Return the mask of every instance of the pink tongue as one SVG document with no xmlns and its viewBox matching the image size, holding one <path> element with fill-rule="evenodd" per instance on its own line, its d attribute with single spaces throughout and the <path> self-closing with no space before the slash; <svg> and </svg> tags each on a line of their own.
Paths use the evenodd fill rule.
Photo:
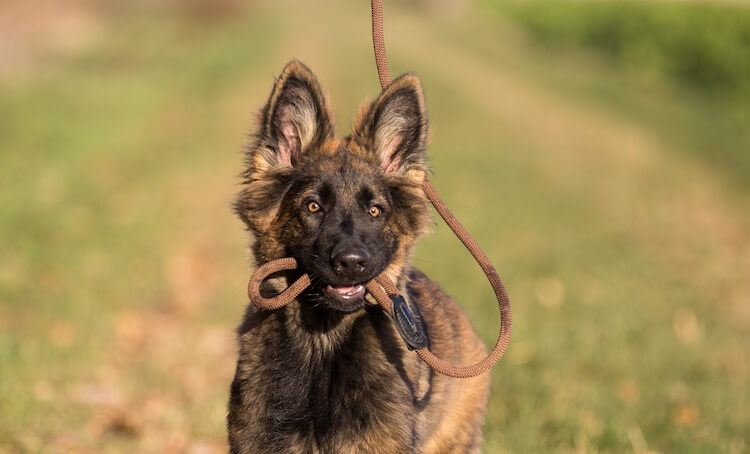
<svg viewBox="0 0 750 454">
<path fill-rule="evenodd" d="M 350 293 L 356 290 L 358 286 L 342 286 L 340 287 L 332 287 L 334 290 L 340 293 Z"/>
</svg>

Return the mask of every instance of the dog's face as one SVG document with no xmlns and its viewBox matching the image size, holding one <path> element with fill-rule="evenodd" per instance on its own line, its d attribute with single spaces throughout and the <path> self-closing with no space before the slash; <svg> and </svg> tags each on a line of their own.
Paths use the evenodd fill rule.
<svg viewBox="0 0 750 454">
<path fill-rule="evenodd" d="M 427 122 L 421 85 L 416 77 L 407 75 L 397 79 L 371 104 L 363 109 L 355 121 L 352 134 L 341 140 L 334 139 L 331 115 L 317 80 L 310 70 L 295 60 L 285 67 L 261 113 L 261 127 L 247 153 L 246 185 L 235 205 L 237 213 L 255 235 L 255 260 L 262 262 L 291 255 L 311 277 L 313 284 L 307 295 L 333 309 L 348 312 L 363 308 L 364 284 L 385 270 L 396 279 L 406 264 L 415 241 L 429 226 L 429 213 L 422 187 L 426 174 L 424 163 L 427 132 Z"/>
</svg>

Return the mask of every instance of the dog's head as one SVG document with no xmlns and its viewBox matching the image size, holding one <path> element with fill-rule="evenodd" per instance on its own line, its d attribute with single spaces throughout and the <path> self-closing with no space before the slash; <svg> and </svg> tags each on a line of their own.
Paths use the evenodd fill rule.
<svg viewBox="0 0 750 454">
<path fill-rule="evenodd" d="M 333 122 L 326 100 L 314 74 L 300 62 L 292 61 L 285 67 L 260 115 L 260 128 L 247 152 L 244 187 L 235 204 L 235 210 L 255 236 L 254 253 L 259 263 L 287 256 L 295 257 L 304 271 L 310 274 L 313 283 L 311 294 L 323 300 L 331 308 L 343 311 L 352 311 L 363 307 L 364 284 L 385 270 L 394 278 L 398 278 L 407 262 L 415 241 L 430 225 L 429 210 L 422 186 L 426 177 L 425 156 L 428 125 L 422 88 L 418 78 L 412 75 L 404 75 L 393 81 L 375 101 L 363 108 L 354 123 L 352 135 L 339 140 L 334 137 Z"/>
</svg>

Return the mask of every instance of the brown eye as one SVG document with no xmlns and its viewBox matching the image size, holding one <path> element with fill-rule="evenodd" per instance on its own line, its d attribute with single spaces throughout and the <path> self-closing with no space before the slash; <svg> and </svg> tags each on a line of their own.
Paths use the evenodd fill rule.
<svg viewBox="0 0 750 454">
<path fill-rule="evenodd" d="M 372 206 L 368 211 L 368 212 L 372 217 L 376 217 L 380 216 L 381 212 L 381 210 L 380 208 L 376 206 Z"/>
<path fill-rule="evenodd" d="M 317 212 L 321 209 L 320 205 L 316 202 L 312 201 L 307 204 L 307 208 L 309 212 L 313 213 Z"/>
</svg>

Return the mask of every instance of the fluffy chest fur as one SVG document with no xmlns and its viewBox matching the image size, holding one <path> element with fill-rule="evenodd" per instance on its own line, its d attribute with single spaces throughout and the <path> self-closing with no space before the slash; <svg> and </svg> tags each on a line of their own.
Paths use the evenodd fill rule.
<svg viewBox="0 0 750 454">
<path fill-rule="evenodd" d="M 343 452 L 361 450 L 387 449 L 379 452 L 418 452 L 423 442 L 422 436 L 429 431 L 425 412 L 434 378 L 432 371 L 419 361 L 404 345 L 387 316 L 376 306 L 355 314 L 332 315 L 324 310 L 296 302 L 268 315 L 251 308 L 240 330 L 240 359 L 232 389 L 231 413 L 244 415 L 239 422 L 244 427 L 253 427 L 245 442 L 272 452 L 287 452 L 301 449 L 305 452 Z"/>
</svg>

